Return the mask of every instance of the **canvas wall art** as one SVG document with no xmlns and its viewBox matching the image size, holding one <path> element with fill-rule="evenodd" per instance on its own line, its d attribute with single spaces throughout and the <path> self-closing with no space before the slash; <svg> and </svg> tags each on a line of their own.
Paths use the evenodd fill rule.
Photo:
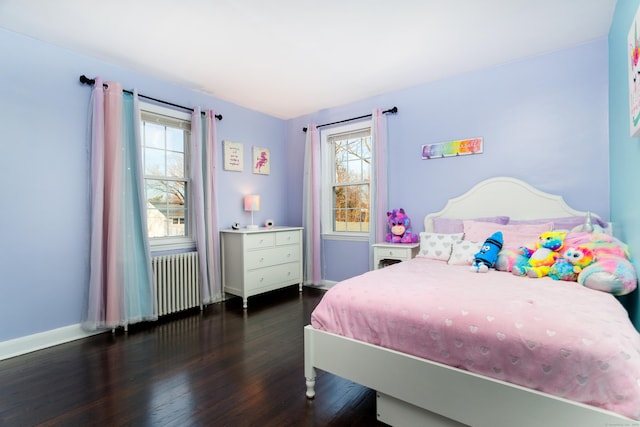
<svg viewBox="0 0 640 427">
<path fill-rule="evenodd" d="M 261 147 L 253 147 L 253 173 L 257 174 L 268 175 L 270 174 L 270 165 L 271 161 L 269 149 Z"/>
</svg>

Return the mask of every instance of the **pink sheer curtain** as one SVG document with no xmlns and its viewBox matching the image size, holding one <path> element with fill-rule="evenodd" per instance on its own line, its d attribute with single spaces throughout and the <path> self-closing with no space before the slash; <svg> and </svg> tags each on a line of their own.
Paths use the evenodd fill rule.
<svg viewBox="0 0 640 427">
<path fill-rule="evenodd" d="M 120 83 L 109 82 L 105 87 L 101 78 L 97 76 L 92 94 L 90 129 L 91 139 L 91 216 L 90 271 L 87 307 L 82 323 L 85 329 L 114 328 L 145 320 L 157 319 L 157 311 L 152 281 L 150 255 L 146 232 L 146 221 L 141 169 L 139 122 L 139 112 L 136 93 L 124 95 Z"/>
<path fill-rule="evenodd" d="M 371 221 L 369 238 L 370 242 L 370 269 L 374 269 L 373 260 L 373 250 L 371 245 L 384 241 L 387 227 L 387 218 L 386 213 L 388 209 L 388 180 L 387 163 L 388 155 L 387 148 L 388 144 L 387 139 L 387 120 L 381 109 L 377 107 L 372 114 L 372 125 L 371 129 L 372 141 L 372 158 L 373 168 L 371 182 L 370 221 Z"/>
<path fill-rule="evenodd" d="M 321 268 L 321 190 L 321 157 L 319 132 L 315 124 L 311 124 L 308 128 L 305 145 L 303 196 L 303 224 L 305 237 L 304 246 L 304 282 L 308 284 L 317 285 L 321 284 L 322 277 Z"/>
<path fill-rule="evenodd" d="M 199 260 L 201 291 L 201 301 L 205 304 L 221 300 L 220 257 L 220 245 L 218 229 L 218 215 L 216 187 L 216 171 L 217 159 L 215 113 L 211 110 L 207 110 L 203 118 L 199 106 L 193 110 L 191 125 L 191 138 L 192 146 L 191 155 L 192 177 L 192 190 L 191 197 L 193 201 L 194 213 L 193 217 L 194 233 Z"/>
</svg>

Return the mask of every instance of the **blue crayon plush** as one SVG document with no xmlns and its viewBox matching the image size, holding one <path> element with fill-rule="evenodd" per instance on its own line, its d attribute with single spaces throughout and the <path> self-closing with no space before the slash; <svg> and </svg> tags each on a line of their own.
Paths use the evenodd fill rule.
<svg viewBox="0 0 640 427">
<path fill-rule="evenodd" d="M 493 268 L 497 260 L 499 251 L 502 249 L 503 243 L 503 237 L 502 232 L 498 231 L 493 234 L 485 240 L 479 252 L 474 255 L 474 261 L 471 267 L 471 271 L 483 273 L 487 272 L 489 268 Z"/>
</svg>

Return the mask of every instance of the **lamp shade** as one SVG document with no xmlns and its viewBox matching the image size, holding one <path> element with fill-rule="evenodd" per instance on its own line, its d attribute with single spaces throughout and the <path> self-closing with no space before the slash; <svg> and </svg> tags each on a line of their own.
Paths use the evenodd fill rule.
<svg viewBox="0 0 640 427">
<path fill-rule="evenodd" d="M 260 210 L 260 196 L 258 195 L 248 195 L 244 197 L 244 210 L 247 211 L 251 211 L 251 212 Z"/>
</svg>

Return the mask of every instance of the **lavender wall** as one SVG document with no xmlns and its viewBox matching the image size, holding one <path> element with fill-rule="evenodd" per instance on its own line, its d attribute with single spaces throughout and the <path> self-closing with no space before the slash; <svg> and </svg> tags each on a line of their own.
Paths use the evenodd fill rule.
<svg viewBox="0 0 640 427">
<path fill-rule="evenodd" d="M 224 121 L 218 122 L 219 184 L 220 225 L 227 228 L 234 222 L 249 223 L 251 217 L 241 209 L 242 194 L 257 193 L 262 196 L 262 210 L 256 214 L 256 222 L 273 217 L 282 224 L 288 204 L 285 122 L 200 93 L 83 56 L 0 29 L 0 120 L 2 131 L 0 147 L 0 182 L 4 182 L 0 215 L 0 342 L 79 323 L 88 279 L 88 170 L 86 136 L 87 110 L 91 89 L 78 82 L 79 74 L 100 75 L 107 80 L 120 81 L 126 89 L 136 87 L 140 93 L 184 105 L 211 108 L 224 115 Z M 245 151 L 244 173 L 222 171 L 222 142 L 226 139 L 243 142 Z M 252 175 L 250 153 L 253 145 L 270 148 L 272 157 L 271 176 Z"/>
<path fill-rule="evenodd" d="M 522 179 L 544 191 L 562 194 L 570 205 L 580 210 L 589 210 L 609 219 L 608 87 L 607 40 L 603 39 L 576 47 L 376 97 L 342 107 L 326 110 L 288 121 L 287 133 L 289 155 L 291 194 L 300 200 L 304 134 L 300 129 L 311 122 L 320 124 L 368 113 L 374 108 L 397 106 L 400 113 L 388 117 L 389 139 L 389 170 L 390 208 L 404 207 L 413 219 L 415 231 L 422 231 L 421 218 L 428 212 L 440 210 L 449 198 L 461 194 L 478 181 L 492 176 L 507 175 Z M 325 280 L 336 280 L 362 273 L 368 269 L 367 257 L 344 257 L 346 242 L 325 242 L 323 267 Z M 420 160 L 421 144 L 472 137 L 484 137 L 484 153 L 480 155 L 430 160 Z M 290 222 L 301 222 L 300 202 L 295 202 L 290 213 Z M 369 245 L 349 242 L 350 251 L 366 252 Z"/>
</svg>

